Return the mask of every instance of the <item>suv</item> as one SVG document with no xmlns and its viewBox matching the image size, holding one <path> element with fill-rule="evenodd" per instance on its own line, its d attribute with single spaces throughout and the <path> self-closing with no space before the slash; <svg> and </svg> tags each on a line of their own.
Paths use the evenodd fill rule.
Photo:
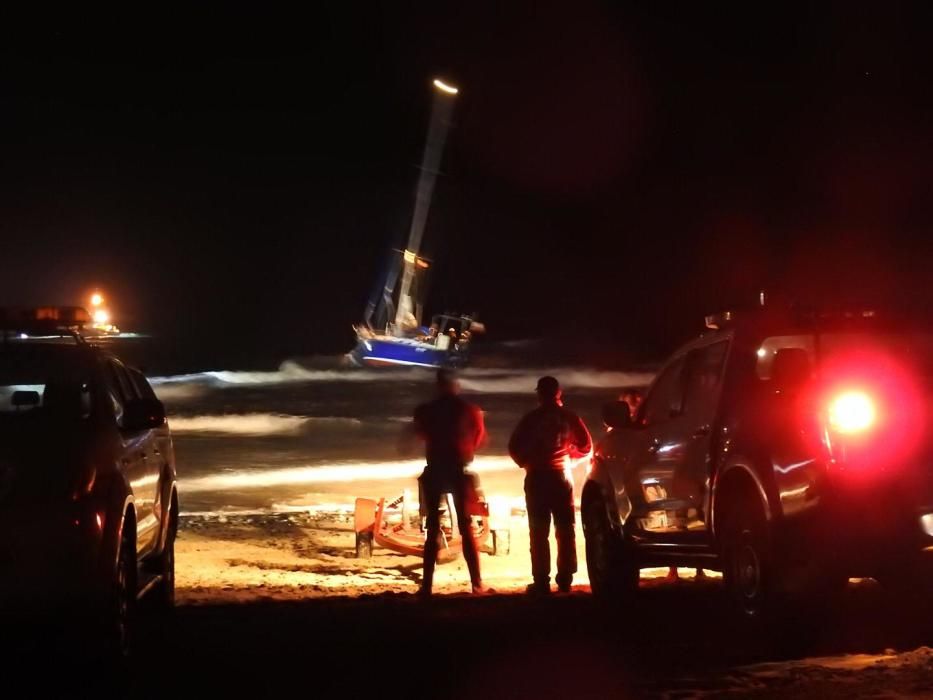
<svg viewBox="0 0 933 700">
<path fill-rule="evenodd" d="M 178 515 L 174 453 L 164 409 L 141 372 L 125 365 L 106 349 L 88 344 L 77 331 L 88 316 L 82 309 L 47 308 L 29 311 L 0 310 L 0 469 L 0 609 L 57 610 L 88 612 L 116 653 L 128 653 L 135 602 L 150 590 L 156 607 L 170 608 L 174 601 L 174 544 Z"/>
<path fill-rule="evenodd" d="M 824 314 L 759 309 L 745 314 L 726 313 L 707 319 L 708 331 L 675 352 L 658 373 L 635 417 L 610 404 L 603 412 L 610 431 L 598 447 L 581 498 L 588 570 L 594 595 L 626 596 L 636 589 L 640 566 L 687 566 L 722 570 L 727 589 L 745 616 L 757 617 L 786 595 L 828 593 L 841 588 L 853 576 L 873 577 L 885 584 L 930 584 L 929 558 L 933 549 L 933 437 L 928 410 L 928 383 L 933 376 L 933 332 L 884 319 L 872 312 Z"/>
</svg>

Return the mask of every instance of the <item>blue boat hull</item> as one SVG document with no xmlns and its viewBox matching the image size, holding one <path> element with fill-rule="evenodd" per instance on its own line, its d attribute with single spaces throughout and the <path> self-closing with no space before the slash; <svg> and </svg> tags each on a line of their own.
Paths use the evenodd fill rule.
<svg viewBox="0 0 933 700">
<path fill-rule="evenodd" d="M 349 354 L 355 365 L 380 367 L 391 366 L 406 367 L 451 368 L 462 367 L 466 361 L 465 354 L 455 350 L 441 350 L 432 345 L 411 339 L 387 337 L 366 338 L 358 337 L 357 347 Z"/>
</svg>

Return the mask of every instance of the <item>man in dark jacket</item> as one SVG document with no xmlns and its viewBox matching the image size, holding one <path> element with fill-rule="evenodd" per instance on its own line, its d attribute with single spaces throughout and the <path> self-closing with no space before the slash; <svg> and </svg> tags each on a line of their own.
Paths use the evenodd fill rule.
<svg viewBox="0 0 933 700">
<path fill-rule="evenodd" d="M 426 446 L 426 466 L 421 478 L 422 494 L 426 516 L 426 538 L 423 555 L 423 579 L 420 595 L 430 597 L 439 544 L 440 530 L 439 500 L 443 494 L 450 493 L 453 499 L 462 541 L 462 551 L 469 570 L 473 592 L 482 592 L 482 586 L 477 549 L 470 525 L 469 507 L 475 496 L 475 488 L 464 470 L 473 460 L 475 451 L 486 437 L 482 410 L 459 397 L 459 382 L 450 370 L 440 369 L 437 374 L 437 398 L 416 408 L 414 415 L 414 429 Z"/>
<path fill-rule="evenodd" d="M 524 416 L 511 436 L 509 450 L 512 459 L 526 471 L 525 483 L 526 505 L 529 523 L 533 582 L 528 588 L 529 593 L 550 593 L 550 558 L 549 539 L 550 523 L 553 516 L 557 548 L 557 571 L 556 582 L 561 592 L 569 592 L 577 567 L 575 537 L 575 517 L 572 481 L 570 471 L 574 461 L 591 453 L 592 443 L 589 432 L 581 419 L 562 405 L 560 385 L 554 377 L 544 376 L 537 383 L 538 407 Z"/>
</svg>

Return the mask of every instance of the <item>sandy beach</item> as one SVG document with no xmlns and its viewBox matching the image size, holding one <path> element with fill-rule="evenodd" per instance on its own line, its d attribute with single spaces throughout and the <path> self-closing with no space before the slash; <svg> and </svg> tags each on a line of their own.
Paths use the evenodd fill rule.
<svg viewBox="0 0 933 700">
<path fill-rule="evenodd" d="M 413 594 L 421 583 L 422 559 L 376 546 L 370 559 L 356 559 L 352 510 L 230 515 L 184 516 L 176 547 L 176 576 L 178 600 L 181 605 L 269 600 L 298 600 L 331 596 L 356 596 L 392 593 Z M 484 583 L 496 593 L 521 592 L 530 581 L 527 522 L 524 514 L 515 510 L 509 519 L 510 546 L 508 555 L 480 554 Z M 434 590 L 439 594 L 467 594 L 470 580 L 463 559 L 459 556 L 436 567 Z M 578 520 L 577 529 L 578 573 L 574 581 L 574 590 L 588 591 L 582 530 Z M 642 577 L 647 582 L 663 579 L 667 569 L 645 569 Z M 692 578 L 693 571 L 681 570 L 685 582 Z M 556 552 L 552 534 L 552 555 Z"/>
<path fill-rule="evenodd" d="M 243 609 L 245 616 L 275 606 L 330 604 L 346 620 L 354 619 L 353 605 L 371 621 L 442 616 L 458 626 L 467 626 L 472 615 L 507 621 L 533 603 L 522 592 L 529 581 L 528 531 L 524 513 L 514 510 L 509 519 L 511 546 L 508 555 L 481 554 L 482 572 L 491 594 L 477 599 L 469 595 L 469 578 L 461 556 L 438 566 L 435 578 L 437 606 L 433 614 L 420 608 L 413 598 L 421 579 L 421 559 L 376 547 L 370 559 L 357 559 L 351 509 L 320 508 L 277 513 L 184 516 L 177 544 L 177 595 L 181 613 L 198 611 Z M 929 697 L 933 689 L 933 649 L 922 647 L 882 648 L 875 653 L 841 653 L 825 655 L 792 655 L 786 659 L 697 670 L 648 673 L 637 696 L 672 698 L 776 697 L 845 698 Z M 642 592 L 645 608 L 638 618 L 652 619 L 648 611 L 658 605 L 689 608 L 698 605 L 690 615 L 704 617 L 698 610 L 720 606 L 721 577 L 714 571 L 705 580 L 695 581 L 692 570 L 681 569 L 678 582 L 667 581 L 667 569 L 642 570 Z M 578 524 L 578 553 L 580 568 L 570 596 L 555 596 L 545 614 L 567 615 L 566 605 L 580 609 L 588 620 L 594 611 L 586 574 L 583 537 Z M 852 582 L 844 604 L 855 611 L 847 624 L 857 624 L 854 616 L 877 614 L 878 586 L 870 582 Z M 832 635 L 844 640 L 851 634 L 840 629 Z M 850 644 L 839 640 L 831 644 L 845 649 Z M 758 652 L 746 650 L 741 654 L 753 659 Z M 659 621 L 677 613 L 660 614 Z"/>
</svg>

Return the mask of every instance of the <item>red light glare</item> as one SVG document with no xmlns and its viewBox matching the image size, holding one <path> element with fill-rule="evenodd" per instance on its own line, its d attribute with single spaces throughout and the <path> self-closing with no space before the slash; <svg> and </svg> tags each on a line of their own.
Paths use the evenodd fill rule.
<svg viewBox="0 0 933 700">
<path fill-rule="evenodd" d="M 865 431 L 874 425 L 876 420 L 876 405 L 869 395 L 861 391 L 847 391 L 833 398 L 829 407 L 829 422 L 833 429 L 844 434 L 850 434 Z"/>
<path fill-rule="evenodd" d="M 867 475 L 898 468 L 906 464 L 928 439 L 926 423 L 927 410 L 923 379 L 912 366 L 881 348 L 864 347 L 828 358 L 823 367 L 820 396 L 834 455 L 850 473 L 860 472 Z"/>
</svg>

